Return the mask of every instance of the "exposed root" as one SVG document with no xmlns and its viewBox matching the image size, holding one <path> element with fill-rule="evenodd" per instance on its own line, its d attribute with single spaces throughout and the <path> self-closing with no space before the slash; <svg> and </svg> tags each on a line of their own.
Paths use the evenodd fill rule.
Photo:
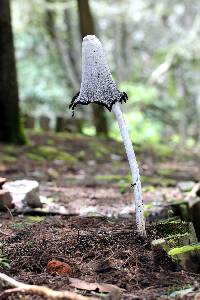
<svg viewBox="0 0 200 300">
<path fill-rule="evenodd" d="M 0 281 L 2 281 L 8 284 L 8 286 L 14 287 L 3 291 L 0 295 L 0 299 L 6 298 L 9 294 L 18 293 L 33 295 L 37 295 L 43 297 L 44 299 L 53 300 L 98 300 L 98 298 L 92 297 L 88 297 L 76 294 L 77 293 L 66 291 L 55 291 L 47 287 L 34 285 L 25 284 L 17 281 L 6 275 L 2 273 L 0 273 Z M 2 282 L 0 282 L 0 286 L 2 286 Z"/>
</svg>

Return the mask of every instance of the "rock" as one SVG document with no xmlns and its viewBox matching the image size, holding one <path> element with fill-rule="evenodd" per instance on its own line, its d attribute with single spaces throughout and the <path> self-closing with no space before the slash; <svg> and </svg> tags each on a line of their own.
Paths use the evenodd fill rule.
<svg viewBox="0 0 200 300">
<path fill-rule="evenodd" d="M 0 210 L 6 210 L 8 207 L 9 209 L 13 208 L 12 198 L 10 192 L 2 189 L 2 191 L 0 188 Z"/>
<path fill-rule="evenodd" d="M 25 206 L 29 206 L 33 208 L 42 207 L 42 204 L 40 200 L 39 193 L 39 184 L 37 181 L 24 179 L 22 180 L 18 180 L 10 182 L 5 183 L 3 186 L 4 189 L 10 192 L 11 196 L 12 196 L 13 202 L 16 208 L 20 209 L 24 207 Z"/>
<path fill-rule="evenodd" d="M 6 178 L 0 177 L 0 189 L 2 189 L 3 184 L 6 182 Z"/>
<path fill-rule="evenodd" d="M 184 182 L 179 182 L 177 185 L 179 189 L 183 192 L 188 192 L 192 190 L 195 184 L 195 182 L 193 181 L 182 181 Z"/>
</svg>

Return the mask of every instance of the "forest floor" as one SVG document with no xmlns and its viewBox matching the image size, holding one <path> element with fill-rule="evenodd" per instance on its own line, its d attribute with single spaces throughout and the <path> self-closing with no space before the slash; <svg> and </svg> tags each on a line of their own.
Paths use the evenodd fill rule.
<svg viewBox="0 0 200 300">
<path fill-rule="evenodd" d="M 106 283 L 113 284 L 123 289 L 123 299 L 172 299 L 178 290 L 194 288 L 198 291 L 200 286 L 200 275 L 185 272 L 169 261 L 164 255 L 158 263 L 150 243 L 158 235 L 152 222 L 147 222 L 148 237 L 144 240 L 137 235 L 134 223 L 134 207 L 132 195 L 131 180 L 128 166 L 122 145 L 114 141 L 82 136 L 77 134 L 66 134 L 40 133 L 29 134 L 30 140 L 29 145 L 18 147 L 1 145 L 0 168 L 0 176 L 5 177 L 9 180 L 25 179 L 34 179 L 40 182 L 40 194 L 46 198 L 51 213 L 56 210 L 65 214 L 53 216 L 48 211 L 38 212 L 28 211 L 29 215 L 10 212 L 1 213 L 0 217 L 1 235 L 0 239 L 2 252 L 1 256 L 7 259 L 8 265 L 0 265 L 0 271 L 26 283 L 45 285 L 57 290 L 76 290 L 85 295 L 99 295 L 105 298 L 105 290 L 97 288 L 92 290 L 88 287 L 82 290 L 79 283 L 74 285 L 70 283 L 70 278 L 75 278 L 90 282 Z M 182 201 L 186 193 L 181 191 L 180 184 L 184 182 L 200 182 L 200 157 L 197 151 L 172 151 L 167 147 L 161 147 L 156 150 L 148 147 L 141 149 L 136 145 L 137 158 L 140 163 L 143 187 L 145 212 L 146 216 L 153 210 L 154 206 L 172 201 Z M 52 259 L 69 264 L 69 277 L 61 271 L 50 268 L 48 264 Z M 194 292 L 188 295 L 183 299 L 194 299 Z M 9 299 L 21 299 L 13 296 Z"/>
</svg>

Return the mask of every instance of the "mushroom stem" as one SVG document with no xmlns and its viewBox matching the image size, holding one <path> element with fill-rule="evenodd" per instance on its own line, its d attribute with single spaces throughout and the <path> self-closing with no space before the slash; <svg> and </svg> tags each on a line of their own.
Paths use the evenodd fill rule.
<svg viewBox="0 0 200 300">
<path fill-rule="evenodd" d="M 137 229 L 140 235 L 142 236 L 146 236 L 144 215 L 143 204 L 142 193 L 139 169 L 136 158 L 133 148 L 132 143 L 130 139 L 126 125 L 122 112 L 119 102 L 116 102 L 112 107 L 112 111 L 113 111 L 116 117 L 119 127 L 123 141 L 128 159 L 130 168 L 131 170 L 132 179 L 134 190 L 135 207 L 136 217 L 136 223 Z"/>
</svg>

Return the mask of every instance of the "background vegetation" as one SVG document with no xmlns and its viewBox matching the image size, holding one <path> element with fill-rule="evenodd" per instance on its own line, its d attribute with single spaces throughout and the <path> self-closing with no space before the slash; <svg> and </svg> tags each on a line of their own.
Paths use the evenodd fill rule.
<svg viewBox="0 0 200 300">
<path fill-rule="evenodd" d="M 35 128 L 40 128 L 37 121 L 40 115 L 48 116 L 51 120 L 50 127 L 56 128 L 56 118 L 60 117 L 71 120 L 71 113 L 67 108 L 73 95 L 79 90 L 81 77 L 81 37 L 88 33 L 95 33 L 103 43 L 113 75 L 121 90 L 126 91 L 129 97 L 129 102 L 124 107 L 129 128 L 135 143 L 178 145 L 190 147 L 198 143 L 200 138 L 200 81 L 199 73 L 200 65 L 200 40 L 199 36 L 200 26 L 200 1 L 179 0 L 173 1 L 132 0 L 103 1 L 93 0 L 87 1 L 65 0 L 31 0 L 27 1 L 19 0 L 12 0 L 12 23 L 13 27 L 17 68 L 21 112 L 36 117 Z M 95 134 L 95 121 L 97 117 L 90 106 L 79 109 L 76 116 L 80 118 L 83 126 L 82 132 L 91 135 Z M 100 118 L 100 123 L 108 123 L 109 136 L 119 138 L 118 127 L 107 111 L 106 118 Z M 106 129 L 99 128 L 103 133 Z"/>
</svg>

